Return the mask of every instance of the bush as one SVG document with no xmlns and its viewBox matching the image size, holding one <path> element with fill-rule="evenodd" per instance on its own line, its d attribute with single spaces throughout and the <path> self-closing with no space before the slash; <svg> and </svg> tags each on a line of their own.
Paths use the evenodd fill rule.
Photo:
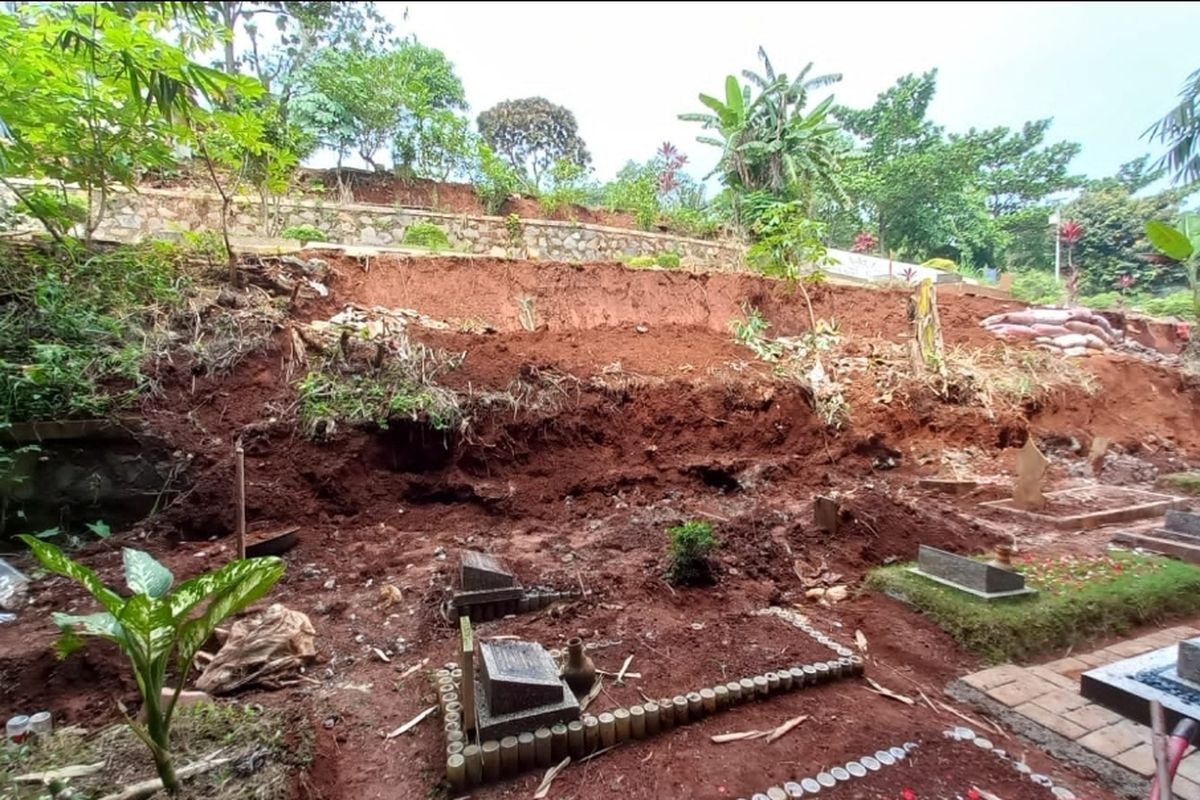
<svg viewBox="0 0 1200 800">
<path fill-rule="evenodd" d="M 285 239 L 290 239 L 299 240 L 302 246 L 310 242 L 325 242 L 329 241 L 327 234 L 312 225 L 304 225 L 290 226 L 285 228 L 280 232 L 280 236 Z"/>
<path fill-rule="evenodd" d="M 681 263 L 681 258 L 678 253 L 671 251 L 656 254 L 655 259 L 658 266 L 669 269 L 675 269 L 680 267 Z"/>
<path fill-rule="evenodd" d="M 1061 303 L 1064 298 L 1064 291 L 1062 286 L 1051 273 L 1035 270 L 1016 272 L 1011 291 L 1013 297 L 1033 305 L 1051 305 Z"/>
<path fill-rule="evenodd" d="M 663 220 L 669 229 L 693 238 L 708 239 L 716 238 L 720 231 L 721 221 L 717 216 L 708 210 L 700 210 L 688 207 L 676 207 L 665 210 L 662 215 Z"/>
<path fill-rule="evenodd" d="M 421 247 L 436 251 L 450 249 L 450 243 L 446 233 L 441 227 L 431 223 L 414 223 L 405 230 L 402 241 L 403 246 Z"/>
<path fill-rule="evenodd" d="M 475 171 L 474 180 L 476 193 L 488 214 L 498 214 L 511 196 L 517 192 L 521 182 L 519 174 L 509 164 L 494 153 L 486 144 L 480 143 L 478 147 L 478 163 Z"/>
<path fill-rule="evenodd" d="M 649 268 L 658 265 L 655 256 L 647 255 L 637 255 L 629 258 L 626 263 L 630 268 L 639 269 Z"/>
<path fill-rule="evenodd" d="M 1123 298 L 1119 292 L 1113 291 L 1081 297 L 1079 300 L 1080 305 L 1097 310 L 1105 310 L 1117 307 L 1122 304 Z"/>
<path fill-rule="evenodd" d="M 562 212 L 569 212 L 575 205 L 584 205 L 588 198 L 589 191 L 584 181 L 586 168 L 566 159 L 560 159 L 554 163 L 549 172 L 549 187 L 539 196 L 539 203 L 544 213 L 549 216 Z"/>
<path fill-rule="evenodd" d="M 1195 319 L 1192 291 L 1188 290 L 1181 290 L 1162 297 L 1150 298 L 1139 303 L 1137 307 L 1144 312 L 1153 316 L 1174 317 L 1190 320 Z"/>
<path fill-rule="evenodd" d="M 709 557 L 718 546 L 718 542 L 713 533 L 713 526 L 710 522 L 692 520 L 668 529 L 667 533 L 669 537 L 667 580 L 676 585 L 694 585 L 711 583 L 713 579 L 712 568 Z"/>
<path fill-rule="evenodd" d="M 616 179 L 603 188 L 603 204 L 613 211 L 625 211 L 633 214 L 636 226 L 642 230 L 649 230 L 653 228 L 662 210 L 658 193 L 657 172 L 652 164 L 640 165 L 630 160 L 618 173 Z"/>
<path fill-rule="evenodd" d="M 942 271 L 953 272 L 957 270 L 958 266 L 953 260 L 942 258 L 931 258 L 921 264 L 921 266 Z"/>
</svg>

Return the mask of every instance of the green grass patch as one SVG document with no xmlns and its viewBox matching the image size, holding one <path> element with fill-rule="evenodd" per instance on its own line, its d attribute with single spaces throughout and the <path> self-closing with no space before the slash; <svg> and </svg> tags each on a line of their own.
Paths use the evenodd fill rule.
<svg viewBox="0 0 1200 800">
<path fill-rule="evenodd" d="M 1169 491 L 1173 491 L 1195 496 L 1200 496 L 1200 472 L 1180 472 L 1161 475 L 1157 480 L 1158 487 Z"/>
<path fill-rule="evenodd" d="M 1122 632 L 1134 626 L 1200 610 L 1200 568 L 1161 557 L 1115 551 L 1097 556 L 1032 560 L 1014 565 L 1026 575 L 1027 585 L 1039 591 L 1036 595 L 1003 600 L 985 601 L 909 573 L 910 564 L 881 567 L 869 573 L 866 587 L 897 597 L 933 619 L 964 647 L 991 662 L 1024 660 L 1104 635 Z"/>
<path fill-rule="evenodd" d="M 414 223 L 405 230 L 402 240 L 402 245 L 413 247 L 427 248 L 436 252 L 450 249 L 450 243 L 446 232 L 440 227 L 431 223 Z"/>
</svg>

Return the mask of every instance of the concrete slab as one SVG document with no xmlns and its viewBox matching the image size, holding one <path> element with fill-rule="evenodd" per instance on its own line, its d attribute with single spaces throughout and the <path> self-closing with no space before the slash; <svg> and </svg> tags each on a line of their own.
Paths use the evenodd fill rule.
<svg viewBox="0 0 1200 800">
<path fill-rule="evenodd" d="M 985 502 L 979 505 L 1039 522 L 1061 530 L 1079 530 L 1155 517 L 1169 510 L 1186 507 L 1190 501 L 1186 499 L 1158 493 L 1107 485 L 1102 487 L 1094 486 L 1078 487 L 1044 493 L 1051 507 L 1057 501 L 1095 504 L 1098 492 L 1116 506 L 1082 513 L 1056 515 L 1047 511 L 1031 511 L 1017 508 L 1012 499 Z"/>
</svg>

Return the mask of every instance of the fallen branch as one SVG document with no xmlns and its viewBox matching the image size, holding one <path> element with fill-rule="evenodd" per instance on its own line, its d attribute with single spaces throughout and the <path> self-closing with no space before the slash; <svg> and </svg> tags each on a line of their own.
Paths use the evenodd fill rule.
<svg viewBox="0 0 1200 800">
<path fill-rule="evenodd" d="M 413 728 L 422 721 L 436 711 L 438 707 L 435 705 L 426 709 L 407 722 L 385 735 L 385 741 L 402 735 Z"/>
<path fill-rule="evenodd" d="M 405 680 L 428 664 L 429 658 L 425 658 L 420 662 L 410 667 L 400 675 L 397 681 L 398 683 Z"/>
<path fill-rule="evenodd" d="M 783 723 L 773 730 L 766 738 L 766 743 L 771 743 L 777 740 L 806 720 L 808 715 L 800 715 L 789 720 Z"/>
<path fill-rule="evenodd" d="M 43 772 L 28 773 L 15 776 L 10 780 L 16 783 L 37 783 L 48 784 L 52 782 L 87 776 L 103 769 L 105 762 L 98 762 L 90 765 L 74 765 Z"/>
<path fill-rule="evenodd" d="M 711 741 L 715 743 L 724 743 L 748 740 L 765 737 L 769 732 L 757 730 L 746 731 L 721 734 L 717 734 L 710 737 Z"/>
<path fill-rule="evenodd" d="M 940 700 L 939 699 L 938 704 L 951 713 L 963 720 L 977 727 L 987 727 L 996 733 L 1007 738 L 1011 738 L 1008 734 L 985 718 L 979 720 L 975 719 Z"/>
<path fill-rule="evenodd" d="M 911 698 L 893 691 L 884 687 L 872 678 L 868 677 L 864 679 L 869 684 L 868 691 L 902 702 L 909 705 L 915 705 L 915 701 Z"/>
<path fill-rule="evenodd" d="M 595 674 L 611 677 L 619 675 L 621 673 L 615 673 L 604 670 L 597 669 Z M 642 673 L 630 672 L 626 672 L 623 677 L 639 679 L 642 677 Z"/>
<path fill-rule="evenodd" d="M 163 784 L 160 778 L 155 778 L 139 782 L 126 787 L 119 792 L 105 796 L 100 800 L 139 800 L 150 796 L 163 789 Z M 230 757 L 216 758 L 221 751 L 217 751 L 199 761 L 176 770 L 176 778 L 181 781 L 232 761 Z"/>
<path fill-rule="evenodd" d="M 602 678 L 597 677 L 596 681 L 586 696 L 581 700 L 580 705 L 581 712 L 586 710 L 592 701 L 593 702 L 600 692 L 602 688 Z"/>
<path fill-rule="evenodd" d="M 533 795 L 534 800 L 543 800 L 548 794 L 553 781 L 560 772 L 570 764 L 571 758 L 568 756 L 558 764 L 548 769 L 541 783 Z"/>
</svg>

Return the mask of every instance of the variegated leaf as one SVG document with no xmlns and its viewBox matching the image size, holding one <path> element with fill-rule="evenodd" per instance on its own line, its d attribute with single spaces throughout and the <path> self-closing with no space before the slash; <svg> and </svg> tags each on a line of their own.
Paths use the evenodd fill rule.
<svg viewBox="0 0 1200 800">
<path fill-rule="evenodd" d="M 185 623 L 179 632 L 179 657 L 181 666 L 190 664 L 195 655 L 222 620 L 246 607 L 264 595 L 284 573 L 284 563 L 278 557 L 252 559 L 231 564 L 227 567 L 239 567 L 230 573 L 234 582 L 217 593 L 202 615 Z"/>
<path fill-rule="evenodd" d="M 272 584 L 282 574 L 284 566 L 280 559 L 273 557 L 242 560 L 231 562 L 216 570 L 187 580 L 177 586 L 166 599 L 170 606 L 172 615 L 178 623 L 197 605 L 209 597 L 225 590 L 252 574 L 270 565 L 272 569 L 277 569 L 278 573 L 272 580 Z"/>
<path fill-rule="evenodd" d="M 169 654 L 176 641 L 176 627 L 167 603 L 144 594 L 135 594 L 126 604 L 117 620 L 125 632 L 125 642 L 132 655 L 139 657 L 143 663 L 147 665 Z"/>
<path fill-rule="evenodd" d="M 92 570 L 74 561 L 64 554 L 57 546 L 28 535 L 21 535 L 17 537 L 28 546 L 42 565 L 49 571 L 74 580 L 86 588 L 107 611 L 115 615 L 120 613 L 124 605 L 122 598 L 103 584 Z"/>
<path fill-rule="evenodd" d="M 123 548 L 123 558 L 127 585 L 131 591 L 154 598 L 160 598 L 169 590 L 173 580 L 171 572 L 148 553 L 144 551 L 127 548 Z"/>
</svg>

